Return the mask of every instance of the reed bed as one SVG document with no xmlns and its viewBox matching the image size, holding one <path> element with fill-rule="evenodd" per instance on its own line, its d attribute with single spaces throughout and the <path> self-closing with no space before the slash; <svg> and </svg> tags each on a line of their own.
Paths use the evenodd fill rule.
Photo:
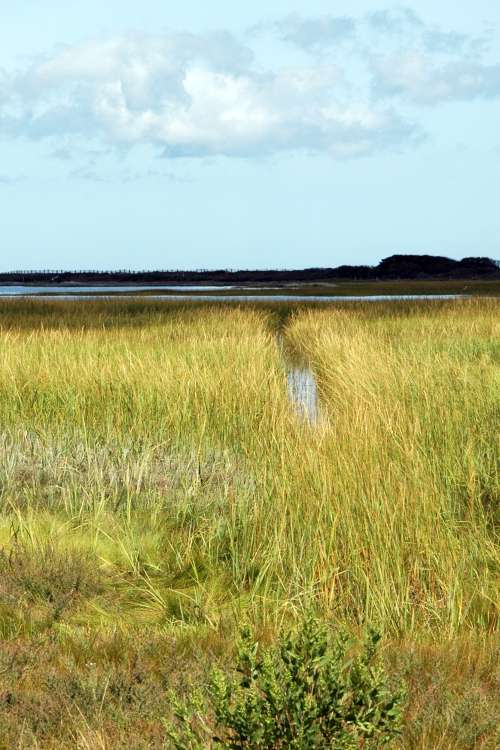
<svg viewBox="0 0 500 750">
<path fill-rule="evenodd" d="M 359 615 L 403 633 L 422 627 L 453 635 L 465 628 L 494 629 L 498 621 L 496 564 L 497 554 L 499 468 L 498 457 L 500 331 L 496 304 L 469 302 L 443 307 L 402 307 L 380 313 L 376 308 L 301 313 L 287 328 L 288 339 L 309 358 L 318 380 L 327 424 L 318 462 L 331 479 L 325 520 L 317 526 L 330 532 L 322 538 L 325 558 L 322 568 L 336 559 L 348 597 L 347 612 L 352 617 L 361 605 Z"/>
<path fill-rule="evenodd" d="M 0 748 L 163 747 L 161 720 L 168 710 L 166 690 L 201 678 L 210 663 L 227 659 L 240 624 L 252 621 L 264 641 L 311 607 L 328 620 L 359 633 L 368 623 L 383 631 L 387 661 L 396 677 L 403 675 L 409 684 L 408 726 L 401 748 L 495 748 L 495 662 L 498 655 L 498 530 L 499 318 L 496 300 L 340 304 L 334 307 L 179 304 L 124 300 L 87 302 L 19 301 L 0 303 L 0 726 Z M 315 426 L 298 417 L 289 403 L 283 344 L 315 372 L 321 396 L 321 419 Z"/>
</svg>

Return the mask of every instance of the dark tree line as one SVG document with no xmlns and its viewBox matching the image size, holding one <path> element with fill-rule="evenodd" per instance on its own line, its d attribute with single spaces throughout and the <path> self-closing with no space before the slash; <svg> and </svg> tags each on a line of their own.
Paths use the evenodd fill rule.
<svg viewBox="0 0 500 750">
<path fill-rule="evenodd" d="M 0 283 L 57 285 L 70 283 L 79 284 L 203 284 L 229 284 L 309 282 L 322 282 L 342 280 L 450 279 L 481 278 L 500 278 L 500 263 L 485 257 L 468 257 L 459 261 L 440 256 L 395 254 L 384 259 L 376 266 L 359 265 L 346 265 L 330 268 L 311 268 L 291 270 L 210 270 L 132 271 L 128 270 L 110 271 L 16 271 L 0 273 Z"/>
</svg>

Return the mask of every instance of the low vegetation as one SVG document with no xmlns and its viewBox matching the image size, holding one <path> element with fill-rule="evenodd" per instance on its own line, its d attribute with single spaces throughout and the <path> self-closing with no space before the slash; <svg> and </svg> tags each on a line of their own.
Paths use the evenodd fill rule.
<svg viewBox="0 0 500 750">
<path fill-rule="evenodd" d="M 379 636 L 374 632 L 369 633 L 361 654 L 347 656 L 347 636 L 340 635 L 332 642 L 325 627 L 307 614 L 297 633 L 289 633 L 278 646 L 261 653 L 249 630 L 244 630 L 239 647 L 235 677 L 228 677 L 222 670 L 214 670 L 210 681 L 209 706 L 204 706 L 203 697 L 194 695 L 185 703 L 172 696 L 176 723 L 167 725 L 168 736 L 176 750 L 193 750 L 204 747 L 218 747 L 235 750 L 250 748 L 257 750 L 277 750 L 284 747 L 299 750 L 378 748 L 388 745 L 400 732 L 403 694 L 387 690 L 387 677 L 375 660 Z"/>
<path fill-rule="evenodd" d="M 333 307 L 177 304 L 149 301 L 3 301 L 0 308 L 0 748 L 99 748 L 107 750 L 175 747 L 167 735 L 176 709 L 194 690 L 210 701 L 206 673 L 230 674 L 242 624 L 250 624 L 260 653 L 272 653 L 282 633 L 299 625 L 310 611 L 331 631 L 341 628 L 359 642 L 371 626 L 381 633 L 380 652 L 391 693 L 406 690 L 402 735 L 390 735 L 393 748 L 492 749 L 497 746 L 496 722 L 498 686 L 498 531 L 499 316 L 496 300 L 337 304 Z M 288 400 L 285 349 L 311 366 L 319 386 L 322 413 L 316 426 L 298 417 Z"/>
</svg>

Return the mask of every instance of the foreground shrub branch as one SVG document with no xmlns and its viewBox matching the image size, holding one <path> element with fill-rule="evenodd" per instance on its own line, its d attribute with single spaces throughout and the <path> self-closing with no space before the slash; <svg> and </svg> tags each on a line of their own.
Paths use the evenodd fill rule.
<svg viewBox="0 0 500 750">
<path fill-rule="evenodd" d="M 310 616 L 296 632 L 288 633 L 275 647 L 261 652 L 250 631 L 243 632 L 233 673 L 228 675 L 218 669 L 212 673 L 208 688 L 208 705 L 198 692 L 184 702 L 173 697 L 175 721 L 167 724 L 169 747 L 179 750 L 198 750 L 209 747 L 218 747 L 236 750 L 251 748 L 258 750 L 274 750 L 288 748 L 296 750 L 374 748 L 390 745 L 400 731 L 403 700 L 402 691 L 390 691 L 384 670 L 377 665 L 376 654 L 379 638 L 377 633 L 370 631 L 359 654 L 349 654 L 348 638 L 342 634 L 331 639 L 326 627 Z"/>
</svg>

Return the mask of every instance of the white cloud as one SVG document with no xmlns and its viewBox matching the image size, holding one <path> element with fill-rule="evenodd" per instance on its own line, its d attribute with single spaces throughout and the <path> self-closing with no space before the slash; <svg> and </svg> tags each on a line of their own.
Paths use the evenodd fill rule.
<svg viewBox="0 0 500 750">
<path fill-rule="evenodd" d="M 406 115 L 408 102 L 417 107 L 462 99 L 500 97 L 500 66 L 484 62 L 478 38 L 428 26 L 409 9 L 401 8 L 389 11 L 383 10 L 360 18 L 327 16 L 307 19 L 292 16 L 253 30 L 256 34 L 268 30 L 284 44 L 286 64 L 264 66 L 249 46 L 232 34 L 222 31 L 209 34 L 169 33 L 158 35 L 133 34 L 62 47 L 31 62 L 24 70 L 0 73 L 0 134 L 50 141 L 52 153 L 59 159 L 72 159 L 75 153 L 130 149 L 135 146 L 152 146 L 165 157 L 260 156 L 299 150 L 326 153 L 340 159 L 415 145 L 422 137 L 421 129 Z M 301 49 L 307 56 L 286 55 L 290 44 Z M 95 162 L 85 162 L 89 175 L 94 174 Z"/>
<path fill-rule="evenodd" d="M 373 60 L 373 90 L 376 98 L 398 97 L 403 98 L 417 105 L 432 106 L 451 101 L 482 99 L 494 99 L 500 97 L 500 65 L 486 65 L 467 60 L 452 60 L 440 65 L 427 55 L 416 52 L 410 52 L 405 54 Z"/>
<path fill-rule="evenodd" d="M 395 34 L 399 35 L 408 31 L 412 32 L 421 30 L 425 25 L 413 10 L 407 7 L 396 7 L 398 8 L 384 9 L 375 11 L 369 14 L 366 19 L 368 24 L 373 30 L 386 34 Z"/>
<path fill-rule="evenodd" d="M 276 33 L 280 39 L 319 59 L 324 63 L 326 59 L 341 61 L 345 69 L 356 70 L 359 78 L 363 76 L 371 82 L 371 101 L 375 102 L 390 98 L 418 106 L 429 106 L 451 101 L 473 100 L 478 98 L 491 99 L 500 97 L 500 64 L 485 63 L 485 54 L 488 50 L 488 37 L 461 33 L 426 24 L 410 7 L 400 7 L 378 10 L 361 17 L 337 17 L 329 14 L 318 18 L 289 17 L 260 27 L 256 31 Z"/>
<path fill-rule="evenodd" d="M 358 54 L 365 47 L 372 47 L 380 44 L 385 48 L 395 45 L 414 46 L 432 53 L 443 53 L 458 54 L 480 50 L 485 43 L 485 38 L 442 29 L 428 25 L 411 9 L 404 6 L 374 11 L 364 16 L 356 17 L 326 15 L 315 18 L 308 18 L 295 15 L 270 24 L 254 27 L 255 32 L 271 31 L 275 33 L 284 41 L 290 43 L 307 52 L 322 53 L 329 49 L 339 48 L 344 41 L 356 42 Z"/>
<path fill-rule="evenodd" d="M 126 184 L 151 180 L 174 183 L 190 183 L 189 179 L 181 177 L 172 172 L 168 171 L 155 169 L 135 170 L 129 169 L 109 170 L 98 169 L 90 165 L 85 165 L 73 169 L 70 173 L 70 178 L 84 181 L 97 182 L 108 184 L 115 184 L 117 183 Z"/>
<path fill-rule="evenodd" d="M 391 110 L 345 96 L 345 81 L 341 71 L 334 65 L 313 65 L 266 71 L 253 66 L 253 53 L 229 34 L 221 32 L 207 36 L 177 35 L 124 37 L 61 48 L 52 55 L 35 61 L 27 70 L 10 76 L 11 105 L 4 108 L 3 131 L 35 139 L 49 138 L 97 140 L 105 145 L 127 148 L 139 144 L 156 145 L 166 156 L 253 156 L 299 149 L 327 152 L 338 157 L 368 154 L 381 148 L 399 147 L 416 136 L 416 127 Z"/>
<path fill-rule="evenodd" d="M 320 51 L 329 46 L 340 43 L 354 37 L 357 27 L 357 20 L 351 17 L 329 15 L 316 18 L 303 18 L 297 15 L 293 15 L 271 24 L 270 29 L 276 32 L 283 41 L 291 43 L 308 51 Z M 257 32 L 259 27 L 254 27 Z"/>
</svg>

